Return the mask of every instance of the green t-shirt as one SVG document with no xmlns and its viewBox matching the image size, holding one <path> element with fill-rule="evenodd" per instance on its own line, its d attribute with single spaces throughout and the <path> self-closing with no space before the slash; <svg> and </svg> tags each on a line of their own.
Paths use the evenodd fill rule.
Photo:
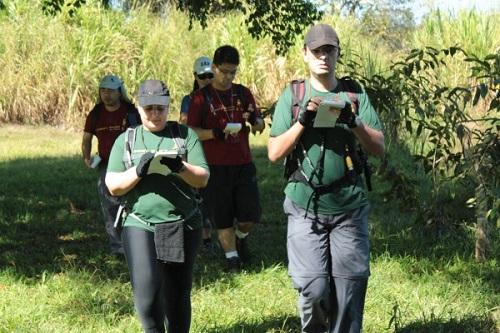
<svg viewBox="0 0 500 333">
<path fill-rule="evenodd" d="M 313 169 L 318 163 L 322 138 L 324 135 L 324 159 L 319 172 L 311 180 L 316 185 L 328 185 L 341 178 L 345 175 L 345 155 L 346 145 L 352 149 L 356 140 L 351 130 L 345 124 L 338 124 L 332 128 L 306 128 L 300 139 L 312 165 L 304 157 L 301 144 L 297 144 L 296 151 L 305 174 L 309 177 Z M 314 198 L 313 189 L 308 185 L 301 182 L 289 182 L 285 189 L 286 196 L 301 208 L 324 214 L 337 214 L 354 209 L 366 204 L 367 200 L 362 179 L 358 179 L 357 184 L 341 188 Z M 358 84 L 354 84 L 357 89 L 353 89 L 353 85 L 353 81 L 340 80 L 336 88 L 330 92 L 321 92 L 316 90 L 310 85 L 309 80 L 305 80 L 305 86 L 306 90 L 302 105 L 303 109 L 308 100 L 313 96 L 317 96 L 342 99 L 347 102 L 352 102 L 347 91 L 356 91 L 354 95 L 358 101 L 358 115 L 366 125 L 374 129 L 381 130 L 382 126 L 376 113 L 370 102 L 366 93 Z M 289 85 L 281 95 L 276 106 L 271 131 L 271 137 L 279 136 L 285 132 L 293 125 L 292 104 L 292 92 Z"/>
<path fill-rule="evenodd" d="M 201 216 L 198 209 L 197 196 L 196 191 L 176 174 L 172 173 L 166 176 L 158 174 L 150 174 L 141 179 L 137 185 L 126 195 L 128 214 L 123 226 L 133 226 L 153 231 L 153 228 L 141 223 L 138 219 L 151 224 L 176 221 L 182 219 L 186 219 L 187 226 L 194 229 L 201 227 Z M 132 153 L 132 162 L 134 166 L 138 165 L 141 155 L 148 151 L 169 150 L 176 149 L 175 141 L 172 137 L 175 133 L 170 122 L 163 131 L 153 133 L 146 130 L 141 126 L 136 129 L 135 142 Z M 183 125 L 179 125 L 181 136 L 185 137 L 186 159 L 188 163 L 208 169 L 201 144 L 195 132 Z M 126 131 L 117 138 L 112 148 L 108 164 L 107 172 L 121 172 L 126 170 L 123 159 Z"/>
</svg>

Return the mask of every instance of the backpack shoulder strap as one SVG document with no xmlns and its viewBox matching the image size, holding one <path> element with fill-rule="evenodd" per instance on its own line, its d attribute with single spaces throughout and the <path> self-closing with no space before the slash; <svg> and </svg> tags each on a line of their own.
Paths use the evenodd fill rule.
<svg viewBox="0 0 500 333">
<path fill-rule="evenodd" d="M 135 143 L 135 139 L 136 129 L 139 127 L 130 127 L 126 129 L 125 136 L 125 145 L 122 160 L 127 169 L 131 168 L 133 166 L 132 159 L 132 155 L 134 148 Z"/>
<path fill-rule="evenodd" d="M 142 123 L 139 115 L 138 111 L 133 104 L 131 104 L 127 103 L 127 119 L 128 127 L 135 127 L 141 124 Z"/>
<path fill-rule="evenodd" d="M 348 76 L 346 76 L 339 79 L 339 82 L 342 86 L 343 91 L 346 93 L 354 108 L 354 112 L 358 114 L 359 104 L 359 96 L 363 91 L 363 90 L 360 84 L 355 80 Z"/>
<path fill-rule="evenodd" d="M 234 88 L 235 88 L 234 91 L 236 95 L 237 96 L 239 97 L 242 107 L 244 106 L 246 102 L 245 93 L 243 85 L 239 84 L 233 84 Z"/>
<path fill-rule="evenodd" d="M 356 141 L 352 144 L 351 151 L 352 157 L 354 160 L 354 168 L 358 174 L 364 173 L 364 177 L 367 189 L 370 191 L 372 190 L 371 177 L 372 173 L 371 166 L 368 160 L 367 155 L 360 143 L 358 139 L 353 139 Z M 360 83 L 350 77 L 346 76 L 339 80 L 343 85 L 343 89 L 346 93 L 353 106 L 355 114 L 359 113 L 359 96 L 364 92 L 363 88 Z M 357 148 L 353 147 L 357 145 Z"/>
<path fill-rule="evenodd" d="M 297 79 L 299 80 L 293 80 L 290 85 L 290 87 L 292 94 L 292 123 L 295 123 L 297 121 L 299 113 L 301 109 L 303 100 L 305 96 L 305 80 L 301 79 Z"/>
<path fill-rule="evenodd" d="M 291 91 L 292 95 L 292 104 L 291 108 L 292 120 L 292 124 L 296 123 L 301 109 L 303 100 L 305 96 L 305 80 L 301 79 L 291 81 L 290 86 Z M 296 156 L 296 152 L 297 146 L 295 146 L 291 153 L 286 156 L 284 163 L 285 167 L 284 174 L 285 179 L 289 180 L 291 176 L 298 170 L 300 164 Z"/>
</svg>

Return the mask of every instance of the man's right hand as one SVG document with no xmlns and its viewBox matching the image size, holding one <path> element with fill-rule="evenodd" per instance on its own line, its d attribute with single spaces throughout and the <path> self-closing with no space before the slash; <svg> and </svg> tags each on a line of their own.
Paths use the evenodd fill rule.
<svg viewBox="0 0 500 333">
<path fill-rule="evenodd" d="M 212 131 L 214 138 L 218 140 L 224 141 L 226 136 L 226 134 L 223 129 L 217 128 L 213 128 Z"/>
<path fill-rule="evenodd" d="M 155 155 L 154 153 L 150 152 L 145 152 L 147 153 L 143 154 L 138 165 L 136 167 L 136 172 L 137 176 L 141 178 L 147 175 L 149 166 Z"/>
<path fill-rule="evenodd" d="M 313 96 L 307 103 L 305 111 L 303 110 L 299 113 L 298 118 L 298 122 L 303 126 L 307 128 L 308 127 L 312 127 L 317 113 L 317 110 L 319 106 L 323 99 L 322 97 L 318 96 Z"/>
<path fill-rule="evenodd" d="M 84 158 L 83 160 L 85 164 L 88 168 L 91 168 L 91 159 L 89 158 Z"/>
</svg>

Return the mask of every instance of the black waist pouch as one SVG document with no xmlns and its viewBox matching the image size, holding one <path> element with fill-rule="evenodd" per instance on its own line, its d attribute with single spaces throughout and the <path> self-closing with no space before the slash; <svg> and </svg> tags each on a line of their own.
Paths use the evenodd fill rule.
<svg viewBox="0 0 500 333">
<path fill-rule="evenodd" d="M 155 226 L 154 235 L 154 239 L 157 257 L 158 261 L 166 262 L 183 263 L 185 259 L 184 250 L 184 220 L 179 220 L 181 221 L 156 224 Z"/>
</svg>

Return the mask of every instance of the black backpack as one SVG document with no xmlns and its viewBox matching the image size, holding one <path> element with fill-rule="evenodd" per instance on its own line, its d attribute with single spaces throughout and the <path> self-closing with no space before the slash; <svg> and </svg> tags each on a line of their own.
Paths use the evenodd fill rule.
<svg viewBox="0 0 500 333">
<path fill-rule="evenodd" d="M 312 177 L 319 166 L 319 160 L 310 177 L 307 177 L 297 156 L 297 146 L 285 159 L 285 166 L 284 177 L 289 181 L 301 182 L 307 184 L 319 195 L 330 192 L 335 189 L 355 183 L 358 176 L 363 173 L 365 174 L 365 180 L 368 191 L 372 191 L 371 180 L 371 169 L 366 156 L 359 143 L 356 151 L 350 151 L 347 147 L 345 153 L 346 173 L 342 178 L 336 181 L 331 184 L 318 186 L 312 183 Z M 305 79 L 291 81 L 290 87 L 292 94 L 292 124 L 298 120 L 298 116 L 301 110 L 306 91 Z M 339 79 L 339 83 L 344 85 L 344 90 L 347 94 L 355 113 L 358 113 L 359 101 L 358 95 L 362 92 L 361 86 L 355 81 L 347 77 Z M 299 139 L 299 144 L 306 159 L 309 159 L 301 141 Z M 324 148 L 321 149 L 324 155 Z"/>
<path fill-rule="evenodd" d="M 122 160 L 127 170 L 133 166 L 133 158 L 135 158 L 134 154 L 135 138 L 138 126 L 127 128 L 125 135 L 125 145 Z M 173 138 L 183 160 L 186 160 L 187 156 L 186 143 L 186 137 L 182 134 L 181 127 L 182 126 L 186 127 L 174 121 L 167 121 L 167 127 L 171 129 Z M 127 206 L 126 196 L 119 196 L 120 203 L 114 223 L 114 227 L 118 229 L 119 232 L 121 232 L 122 225 L 124 218 L 126 214 L 126 204 Z"/>
<path fill-rule="evenodd" d="M 125 147 L 122 160 L 127 170 L 133 166 L 134 153 L 135 140 L 137 129 L 139 127 L 130 127 L 126 129 L 125 138 Z M 185 161 L 187 157 L 186 144 L 186 137 L 182 135 L 181 126 L 184 126 L 175 121 L 167 121 L 167 128 L 171 129 L 173 138 L 177 147 L 179 151 L 179 154 Z"/>
</svg>

